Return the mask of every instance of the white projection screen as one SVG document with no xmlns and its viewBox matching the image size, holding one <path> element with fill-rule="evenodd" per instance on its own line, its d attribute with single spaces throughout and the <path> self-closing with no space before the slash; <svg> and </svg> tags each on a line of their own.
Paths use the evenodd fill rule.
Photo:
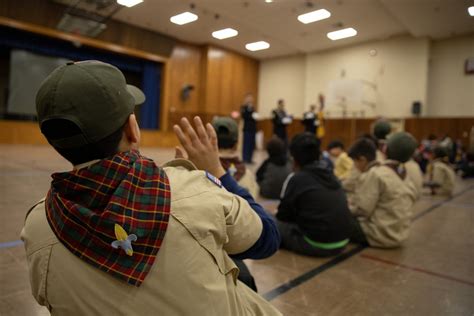
<svg viewBox="0 0 474 316">
<path fill-rule="evenodd" d="M 11 50 L 10 65 L 9 92 L 7 107 L 7 113 L 14 114 L 30 115 L 35 116 L 36 114 L 35 100 L 36 94 L 43 80 L 57 67 L 64 64 L 69 60 L 61 58 L 44 56 L 21 50 Z"/>
</svg>

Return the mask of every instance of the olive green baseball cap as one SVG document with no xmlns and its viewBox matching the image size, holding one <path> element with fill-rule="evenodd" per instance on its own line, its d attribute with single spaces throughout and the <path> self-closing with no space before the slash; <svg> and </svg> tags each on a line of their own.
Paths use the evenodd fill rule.
<svg viewBox="0 0 474 316">
<path fill-rule="evenodd" d="M 416 139 L 410 134 L 406 132 L 398 132 L 393 134 L 388 138 L 387 143 L 387 150 L 386 154 L 388 159 L 396 160 L 404 163 L 411 159 L 418 145 Z"/>
<path fill-rule="evenodd" d="M 227 142 L 237 142 L 239 134 L 238 126 L 235 120 L 230 117 L 224 116 L 226 117 L 215 117 L 212 122 L 213 127 L 216 131 L 218 138 L 223 140 Z"/>
<path fill-rule="evenodd" d="M 386 121 L 387 120 L 379 119 L 374 125 L 373 131 L 374 135 L 377 139 L 382 140 L 386 139 L 387 135 L 391 133 L 391 126 L 390 122 Z"/>
<path fill-rule="evenodd" d="M 133 113 L 136 105 L 142 104 L 145 100 L 145 96 L 141 90 L 134 86 L 127 84 L 124 76 L 120 70 L 112 65 L 98 61 L 83 61 L 79 62 L 70 62 L 54 70 L 43 82 L 36 96 L 36 104 L 38 120 L 41 128 L 45 122 L 52 120 L 66 120 L 77 126 L 81 133 L 73 136 L 47 140 L 56 148 L 77 148 L 89 144 L 95 143 L 115 132 L 126 123 L 128 116 Z"/>
</svg>

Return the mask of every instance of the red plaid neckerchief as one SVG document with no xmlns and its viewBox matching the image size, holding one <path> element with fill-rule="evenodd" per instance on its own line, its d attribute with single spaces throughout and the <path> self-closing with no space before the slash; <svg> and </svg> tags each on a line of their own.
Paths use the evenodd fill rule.
<svg viewBox="0 0 474 316">
<path fill-rule="evenodd" d="M 90 264 L 132 285 L 140 286 L 149 272 L 164 239 L 169 219 L 170 209 L 170 190 L 168 178 L 163 169 L 157 167 L 153 161 L 142 156 L 136 150 L 117 154 L 111 158 L 102 160 L 86 168 L 52 175 L 53 180 L 45 202 L 47 219 L 53 231 L 62 244 L 78 257 Z M 136 234 L 137 240 L 132 242 L 133 256 L 128 256 L 122 248 L 114 249 L 110 244 L 117 239 L 114 230 L 115 223 L 123 227 L 127 234 Z"/>
</svg>

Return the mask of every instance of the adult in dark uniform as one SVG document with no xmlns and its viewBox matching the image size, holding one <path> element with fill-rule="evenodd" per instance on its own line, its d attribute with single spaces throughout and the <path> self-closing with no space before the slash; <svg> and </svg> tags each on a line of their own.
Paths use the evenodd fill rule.
<svg viewBox="0 0 474 316">
<path fill-rule="evenodd" d="M 285 106 L 283 99 L 279 99 L 277 109 L 273 110 L 272 113 L 273 130 L 273 134 L 283 140 L 286 145 L 288 144 L 287 133 L 287 125 L 292 122 L 292 118 L 286 112 L 284 108 Z"/>
<path fill-rule="evenodd" d="M 310 134 L 315 135 L 317 130 L 317 119 L 316 106 L 311 104 L 310 109 L 310 110 L 304 113 L 302 123 L 305 127 L 305 132 L 312 133 Z"/>
<path fill-rule="evenodd" d="M 241 116 L 244 122 L 243 131 L 243 151 L 242 158 L 245 163 L 252 163 L 252 159 L 255 146 L 255 140 L 257 128 L 257 124 L 256 120 L 257 114 L 255 111 L 253 103 L 254 103 L 252 94 L 247 94 L 245 98 L 244 103 L 241 107 Z"/>
</svg>

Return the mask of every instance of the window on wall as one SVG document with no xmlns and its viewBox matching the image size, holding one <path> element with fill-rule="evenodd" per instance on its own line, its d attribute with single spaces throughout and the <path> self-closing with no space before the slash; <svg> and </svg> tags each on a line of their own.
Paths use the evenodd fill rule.
<svg viewBox="0 0 474 316">
<path fill-rule="evenodd" d="M 0 27 L 0 119 L 27 120 L 36 120 L 35 96 L 42 82 L 52 70 L 70 60 L 100 60 L 117 66 L 124 74 L 128 83 L 141 88 L 144 92 L 147 98 L 146 102 L 140 106 L 135 111 L 141 127 L 147 129 L 159 129 L 160 92 L 161 72 L 162 65 L 157 63 L 74 45 L 72 43 L 48 38 L 8 28 Z"/>
</svg>

